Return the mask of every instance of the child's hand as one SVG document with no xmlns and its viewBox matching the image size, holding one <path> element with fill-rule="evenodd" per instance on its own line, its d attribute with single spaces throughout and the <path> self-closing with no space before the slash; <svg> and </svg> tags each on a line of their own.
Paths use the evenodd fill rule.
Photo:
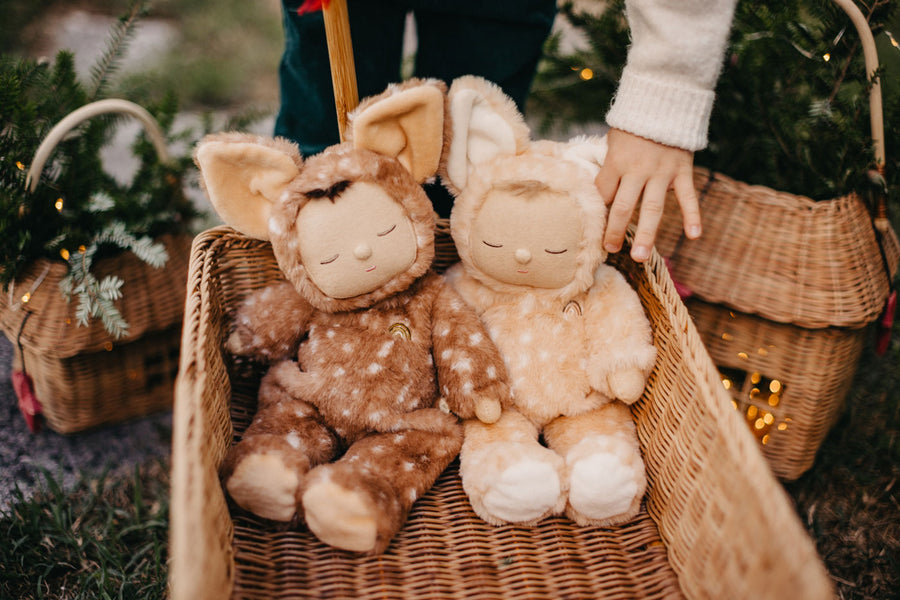
<svg viewBox="0 0 900 600">
<path fill-rule="evenodd" d="M 605 162 L 595 179 L 597 189 L 610 206 L 603 247 L 610 253 L 621 250 L 626 229 L 639 200 L 641 204 L 639 220 L 630 257 L 641 263 L 649 257 L 663 212 L 667 190 L 673 188 L 682 212 L 685 232 L 688 238 L 693 239 L 701 236 L 701 222 L 696 192 L 693 185 L 693 152 L 665 145 L 616 129 L 611 129 L 608 134 L 608 151 Z"/>
</svg>

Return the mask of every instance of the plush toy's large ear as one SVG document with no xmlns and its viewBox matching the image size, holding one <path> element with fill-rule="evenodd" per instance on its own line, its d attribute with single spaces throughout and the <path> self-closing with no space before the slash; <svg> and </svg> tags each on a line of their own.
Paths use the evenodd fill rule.
<svg viewBox="0 0 900 600">
<path fill-rule="evenodd" d="M 248 236 L 264 240 L 269 240 L 268 221 L 273 205 L 278 202 L 289 184 L 299 173 L 300 156 L 296 146 L 284 140 L 265 138 L 243 134 L 221 134 L 206 137 L 199 143 L 195 152 L 195 160 L 201 172 L 203 183 L 212 204 L 223 221 Z"/>
<path fill-rule="evenodd" d="M 367 149 L 383 155 L 395 158 L 408 170 L 419 183 L 436 174 L 443 144 L 444 88 L 433 81 L 411 86 L 391 88 L 385 93 L 364 105 L 351 118 L 351 137 L 354 147 Z"/>
<path fill-rule="evenodd" d="M 496 85 L 479 77 L 466 76 L 453 81 L 448 96 L 450 127 L 445 135 L 449 138 L 445 152 L 444 178 L 459 191 L 465 187 L 472 168 L 499 155 L 512 155 L 521 152 L 529 143 L 529 130 L 513 101 Z"/>
</svg>

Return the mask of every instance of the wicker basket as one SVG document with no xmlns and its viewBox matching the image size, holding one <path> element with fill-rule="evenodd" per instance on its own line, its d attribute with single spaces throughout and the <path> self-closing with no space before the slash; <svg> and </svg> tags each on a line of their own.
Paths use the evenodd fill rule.
<svg viewBox="0 0 900 600">
<path fill-rule="evenodd" d="M 128 336 L 113 341 L 97 318 L 86 327 L 76 325 L 76 302 L 66 303 L 58 284 L 67 274 L 67 264 L 61 260 L 39 259 L 30 264 L 11 286 L 8 294 L 0 294 L 0 328 L 16 348 L 14 368 L 31 376 L 42 415 L 48 426 L 60 433 L 72 433 L 100 425 L 144 415 L 171 407 L 177 368 L 191 237 L 187 235 L 163 235 L 158 240 L 166 246 L 169 258 L 164 268 L 152 268 L 129 252 L 96 259 L 92 271 L 101 281 L 105 275 L 116 275 L 124 281 L 117 307 L 129 325 Z M 139 119 L 148 131 L 161 160 L 168 158 L 162 135 L 152 117 L 138 106 L 121 100 L 103 100 L 78 109 L 54 127 L 37 151 L 29 173 L 29 183 L 34 190 L 45 163 L 58 142 L 77 124 L 96 115 L 111 112 L 130 114 Z M 23 303 L 20 298 L 27 293 L 29 302 Z"/>
<path fill-rule="evenodd" d="M 228 504 L 217 474 L 226 451 L 251 420 L 261 371 L 250 364 L 233 363 L 221 348 L 234 310 L 250 292 L 282 278 L 269 246 L 221 226 L 197 237 L 192 252 L 174 419 L 170 541 L 170 588 L 173 599 L 306 597 L 311 598 L 610 598 L 831 598 L 832 586 L 782 487 L 774 479 L 756 445 L 728 397 L 658 254 L 642 266 L 621 255 L 613 258 L 637 290 L 653 327 L 659 357 L 643 397 L 633 408 L 650 483 L 643 510 L 632 522 L 618 528 L 581 528 L 564 518 L 552 518 L 533 528 L 488 526 L 472 512 L 453 464 L 414 508 L 406 525 L 383 556 L 358 558 L 320 543 L 306 529 L 288 530 L 272 527 Z"/>
<path fill-rule="evenodd" d="M 698 167 L 693 174 L 705 225 L 703 237 L 689 241 L 682 235 L 682 221 L 674 198 L 669 198 L 657 238 L 657 251 L 670 259 L 671 276 L 701 302 L 688 302 L 698 329 L 733 398 L 755 432 L 774 472 L 784 480 L 796 479 L 812 466 L 818 450 L 841 411 L 861 354 L 867 326 L 877 320 L 884 309 L 900 259 L 900 244 L 885 215 L 875 207 L 871 210 L 856 193 L 819 203 L 809 198 L 749 184 Z M 871 33 L 855 4 L 837 0 L 852 18 L 862 39 L 869 73 L 878 65 Z M 880 92 L 877 85 L 871 87 L 872 130 L 878 164 L 885 165 Z"/>
</svg>

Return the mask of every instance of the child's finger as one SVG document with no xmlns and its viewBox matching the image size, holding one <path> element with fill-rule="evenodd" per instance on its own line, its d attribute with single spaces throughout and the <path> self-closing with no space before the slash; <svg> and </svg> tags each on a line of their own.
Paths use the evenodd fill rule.
<svg viewBox="0 0 900 600">
<path fill-rule="evenodd" d="M 656 178 L 650 180 L 644 188 L 638 224 L 630 256 L 637 262 L 642 262 L 648 259 L 655 240 L 657 230 L 663 214 L 668 184 L 664 179 Z"/>
<path fill-rule="evenodd" d="M 701 215 L 698 200 L 691 173 L 678 175 L 673 182 L 673 188 L 682 213 L 684 232 L 689 239 L 697 239 L 702 233 Z"/>
<path fill-rule="evenodd" d="M 607 252 L 616 252 L 621 249 L 624 239 L 626 230 L 644 187 L 644 180 L 633 178 L 624 178 L 619 183 L 615 198 L 609 210 L 604 241 L 604 247 Z"/>
</svg>

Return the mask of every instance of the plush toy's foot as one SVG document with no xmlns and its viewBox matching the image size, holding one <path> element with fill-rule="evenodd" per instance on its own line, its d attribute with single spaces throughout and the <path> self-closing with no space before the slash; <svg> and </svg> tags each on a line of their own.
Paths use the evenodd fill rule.
<svg viewBox="0 0 900 600">
<path fill-rule="evenodd" d="M 279 455 L 271 454 L 250 454 L 243 458 L 235 467 L 233 472 L 226 482 L 226 489 L 234 501 L 243 508 L 261 517 L 276 521 L 288 522 L 292 520 L 297 510 L 297 494 L 300 484 L 300 479 L 296 470 L 288 467 Z"/>
<path fill-rule="evenodd" d="M 622 436 L 595 436 L 581 441 L 568 452 L 566 459 L 569 468 L 570 488 L 566 514 L 580 525 L 609 526 L 626 522 L 638 513 L 642 497 L 646 488 L 646 477 L 643 463 L 636 445 L 633 441 Z"/>
<path fill-rule="evenodd" d="M 564 464 L 561 457 L 536 443 L 530 444 L 504 443 L 492 445 L 481 449 L 482 460 L 467 460 L 462 466 L 463 484 L 475 512 L 488 523 L 499 525 L 508 523 L 527 524 L 534 523 L 547 516 L 561 513 L 565 507 L 566 495 L 563 476 Z"/>
<path fill-rule="evenodd" d="M 326 544 L 342 549 L 355 552 L 374 552 L 377 542 L 377 522 L 375 507 L 364 493 L 347 489 L 335 483 L 325 476 L 310 484 L 303 494 L 302 501 L 306 523 L 314 535 Z"/>
</svg>

